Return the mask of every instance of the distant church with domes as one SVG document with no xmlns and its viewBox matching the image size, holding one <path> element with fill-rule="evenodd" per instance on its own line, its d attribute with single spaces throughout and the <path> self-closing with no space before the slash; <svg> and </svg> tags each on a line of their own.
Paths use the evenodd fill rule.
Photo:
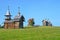
<svg viewBox="0 0 60 40">
<path fill-rule="evenodd" d="M 20 11 L 18 11 L 18 14 L 13 18 L 15 19 L 11 19 L 11 14 L 9 9 L 8 9 L 5 15 L 4 28 L 7 29 L 16 29 L 23 28 L 23 23 L 25 19 L 23 15 L 20 15 Z"/>
</svg>

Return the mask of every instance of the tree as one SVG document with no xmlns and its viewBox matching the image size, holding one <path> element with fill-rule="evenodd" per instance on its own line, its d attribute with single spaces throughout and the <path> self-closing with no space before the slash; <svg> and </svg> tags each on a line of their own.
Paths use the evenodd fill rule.
<svg viewBox="0 0 60 40">
<path fill-rule="evenodd" d="M 23 28 L 23 23 L 25 20 L 24 16 L 22 15 L 20 19 L 20 27 Z"/>
</svg>

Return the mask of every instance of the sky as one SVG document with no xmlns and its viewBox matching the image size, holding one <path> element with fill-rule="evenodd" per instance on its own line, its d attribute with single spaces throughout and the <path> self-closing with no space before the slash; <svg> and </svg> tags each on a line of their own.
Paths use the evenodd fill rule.
<svg viewBox="0 0 60 40">
<path fill-rule="evenodd" d="M 24 15 L 25 19 L 24 25 L 26 26 L 28 23 L 28 19 L 33 18 L 34 18 L 35 24 L 36 25 L 42 25 L 42 20 L 45 19 L 49 19 L 49 22 L 50 20 L 54 27 L 55 26 L 60 26 L 60 0 L 0 0 L 0 24 L 4 24 L 5 17 L 4 14 L 5 16 L 7 9 L 8 11 L 8 7 L 9 5 L 10 12 L 12 16 L 12 20 L 18 13 L 18 7 L 20 7 L 20 11 L 21 15 Z"/>
</svg>

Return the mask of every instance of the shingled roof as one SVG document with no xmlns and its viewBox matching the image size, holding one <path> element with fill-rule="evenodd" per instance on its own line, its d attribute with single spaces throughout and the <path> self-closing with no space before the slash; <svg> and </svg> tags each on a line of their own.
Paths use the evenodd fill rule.
<svg viewBox="0 0 60 40">
<path fill-rule="evenodd" d="M 20 21 L 20 16 L 21 18 L 20 13 L 17 13 L 19 14 L 15 16 L 14 21 Z"/>
</svg>

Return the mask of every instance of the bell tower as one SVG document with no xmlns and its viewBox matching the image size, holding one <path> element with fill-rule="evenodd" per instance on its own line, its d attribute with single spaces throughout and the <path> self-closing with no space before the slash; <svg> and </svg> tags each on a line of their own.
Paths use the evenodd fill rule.
<svg viewBox="0 0 60 40">
<path fill-rule="evenodd" d="M 10 11 L 8 6 L 8 9 L 5 15 L 5 21 L 7 21 L 11 20 L 11 16 Z"/>
<path fill-rule="evenodd" d="M 5 29 L 12 28 L 13 26 L 11 19 L 11 16 L 10 11 L 8 6 L 8 9 L 5 15 L 5 19 L 4 26 Z M 12 27 L 11 28 L 11 26 L 12 26 Z"/>
</svg>

